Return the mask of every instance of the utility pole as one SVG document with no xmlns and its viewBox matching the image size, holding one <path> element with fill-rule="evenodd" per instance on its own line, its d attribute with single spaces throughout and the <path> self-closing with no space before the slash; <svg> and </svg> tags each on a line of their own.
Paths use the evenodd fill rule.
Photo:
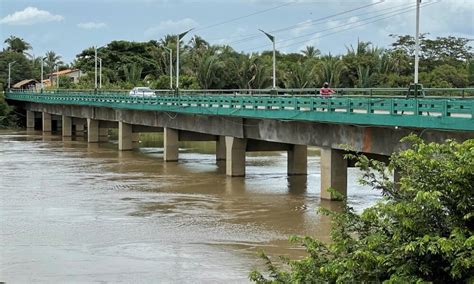
<svg viewBox="0 0 474 284">
<path fill-rule="evenodd" d="M 171 71 L 173 70 L 172 65 L 172 49 L 167 47 L 165 47 L 163 48 L 169 52 L 169 65 L 170 81 L 170 90 L 174 89 L 172 87 L 173 72 Z"/>
<path fill-rule="evenodd" d="M 419 44 L 420 38 L 419 40 L 420 33 L 419 29 L 420 13 L 420 6 L 421 0 L 415 0 L 416 2 L 416 26 L 415 45 L 415 61 L 414 80 L 414 84 L 418 84 L 419 62 L 420 42 Z"/>
<path fill-rule="evenodd" d="M 97 58 L 99 59 L 99 89 L 103 88 L 102 87 L 102 60 L 101 58 Z"/>
<path fill-rule="evenodd" d="M 276 89 L 276 54 L 275 41 L 275 37 L 272 35 L 260 29 L 259 30 L 263 33 L 271 40 L 273 47 L 273 71 L 273 82 L 272 89 Z"/>
<path fill-rule="evenodd" d="M 57 64 L 56 67 L 56 71 L 57 81 L 56 79 L 57 85 L 57 89 L 59 89 L 59 64 Z"/>
<path fill-rule="evenodd" d="M 96 90 L 98 86 L 97 73 L 98 61 L 97 52 L 97 48 L 98 47 L 94 46 L 95 56 L 95 88 Z"/>
<path fill-rule="evenodd" d="M 8 65 L 8 88 L 10 91 L 11 85 L 11 66 L 17 61 L 12 61 L 14 62 L 10 62 Z"/>
<path fill-rule="evenodd" d="M 44 62 L 44 57 L 41 57 L 41 80 L 40 85 L 41 83 L 40 87 L 41 85 L 41 91 L 42 93 L 44 89 L 43 80 L 44 82 L 43 78 Z"/>
<path fill-rule="evenodd" d="M 192 30 L 193 29 L 190 29 L 178 35 L 177 36 L 177 54 L 176 73 L 176 88 L 178 91 L 179 87 L 179 57 L 180 41 L 184 36 Z"/>
</svg>

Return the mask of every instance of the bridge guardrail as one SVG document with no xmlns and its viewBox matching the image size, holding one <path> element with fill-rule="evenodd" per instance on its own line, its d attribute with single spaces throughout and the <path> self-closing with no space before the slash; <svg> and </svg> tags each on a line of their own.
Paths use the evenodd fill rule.
<svg viewBox="0 0 474 284">
<path fill-rule="evenodd" d="M 178 94 L 175 90 L 152 90 L 158 95 L 210 95 L 257 96 L 312 96 L 319 95 L 319 89 L 313 88 L 306 88 L 304 89 L 218 89 L 203 90 L 195 89 L 180 89 Z M 408 88 L 333 88 L 336 92 L 332 97 L 401 97 L 399 98 L 407 97 L 411 94 Z M 451 97 L 474 98 L 474 87 L 472 88 L 423 88 L 424 97 Z M 92 90 L 70 89 L 59 89 L 55 90 L 49 90 L 41 93 L 48 93 L 75 94 L 79 93 L 98 94 L 119 94 L 128 95 L 129 90 Z M 22 92 L 22 90 L 10 90 L 10 92 Z M 31 92 L 29 89 L 24 92 Z"/>
<path fill-rule="evenodd" d="M 211 115 L 234 116 L 255 118 L 311 121 L 352 124 L 444 129 L 453 130 L 474 131 L 474 99 L 466 98 L 411 98 L 389 97 L 335 97 L 329 98 L 317 96 L 259 96 L 241 95 L 235 96 L 223 95 L 164 95 L 152 97 L 137 97 L 126 94 L 104 93 L 42 93 L 12 92 L 7 94 L 7 99 L 50 104 L 66 104 L 129 109 L 173 112 Z"/>
</svg>

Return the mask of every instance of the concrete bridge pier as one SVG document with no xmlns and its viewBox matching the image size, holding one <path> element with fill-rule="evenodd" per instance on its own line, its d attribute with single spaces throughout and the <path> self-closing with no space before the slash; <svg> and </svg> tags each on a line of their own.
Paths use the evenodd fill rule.
<svg viewBox="0 0 474 284">
<path fill-rule="evenodd" d="M 120 121 L 119 124 L 119 131 L 118 135 L 119 145 L 119 150 L 122 151 L 132 150 L 133 148 L 132 133 L 133 135 L 132 128 L 132 124 L 130 124 Z"/>
<path fill-rule="evenodd" d="M 76 136 L 84 136 L 85 130 L 85 126 L 87 123 L 86 119 L 74 117 L 72 119 L 73 131 L 73 135 Z"/>
<path fill-rule="evenodd" d="M 216 141 L 216 161 L 222 161 L 226 159 L 226 143 L 225 136 L 218 136 L 217 140 Z"/>
<path fill-rule="evenodd" d="M 87 121 L 87 137 L 88 143 L 98 143 L 99 141 L 99 121 L 97 120 L 88 118 Z"/>
<path fill-rule="evenodd" d="M 104 128 L 99 126 L 99 142 L 108 142 L 108 128 Z"/>
<path fill-rule="evenodd" d="M 246 157 L 247 139 L 242 138 L 230 137 L 225 137 L 226 157 L 226 176 L 239 177 L 245 176 L 245 163 Z"/>
<path fill-rule="evenodd" d="M 26 122 L 27 132 L 29 132 L 34 131 L 35 127 L 35 112 L 31 111 L 26 111 Z"/>
<path fill-rule="evenodd" d="M 337 192 L 347 196 L 347 175 L 348 161 L 344 157 L 345 151 L 330 148 L 326 147 L 321 147 L 321 158 L 320 162 L 321 174 L 321 199 L 332 200 L 337 199 L 327 189 L 332 188 Z"/>
<path fill-rule="evenodd" d="M 52 129 L 52 119 L 51 114 L 44 112 L 42 112 L 42 129 L 43 133 L 51 133 Z"/>
<path fill-rule="evenodd" d="M 138 132 L 133 132 L 133 129 L 132 131 L 132 148 L 134 149 L 139 148 L 140 133 Z"/>
<path fill-rule="evenodd" d="M 164 140 L 164 161 L 169 162 L 171 162 L 178 161 L 179 149 L 179 131 L 171 128 L 165 127 L 163 136 Z"/>
<path fill-rule="evenodd" d="M 307 173 L 307 146 L 305 145 L 290 145 L 288 150 L 287 153 L 288 158 L 287 165 L 287 169 L 288 175 L 306 175 Z"/>
<path fill-rule="evenodd" d="M 65 137 L 71 137 L 72 135 L 72 117 L 68 116 L 62 115 L 62 136 Z"/>
</svg>

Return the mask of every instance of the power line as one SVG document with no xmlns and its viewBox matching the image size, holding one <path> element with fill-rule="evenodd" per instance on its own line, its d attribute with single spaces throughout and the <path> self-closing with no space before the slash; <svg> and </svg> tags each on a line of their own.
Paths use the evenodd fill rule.
<svg viewBox="0 0 474 284">
<path fill-rule="evenodd" d="M 411 7 L 409 8 L 405 8 L 392 11 L 380 14 L 354 22 L 347 23 L 336 27 L 321 30 L 313 32 L 303 35 L 278 41 L 277 43 L 280 43 L 290 41 L 297 39 L 306 37 L 323 32 L 339 29 L 345 26 L 350 26 L 349 28 L 338 31 L 325 35 L 314 38 L 306 39 L 306 40 L 282 46 L 279 46 L 279 48 L 282 48 L 305 42 L 309 40 L 317 39 L 323 37 L 344 31 L 350 30 L 358 27 L 390 18 L 416 9 Z M 260 47 L 251 48 L 250 50 L 255 50 L 267 47 L 269 45 L 258 46 Z M 425 7 L 439 2 L 441 1 L 434 1 L 436 2 L 430 2 L 422 6 Z M 375 18 L 376 20 L 364 23 L 366 21 L 370 20 Z M 361 25 L 351 26 L 358 23 L 362 23 Z M 390 15 L 385 17 L 379 18 L 385 15 Z"/>
<path fill-rule="evenodd" d="M 307 42 L 308 40 L 312 40 L 317 39 L 335 34 L 357 28 L 363 26 L 381 21 L 390 18 L 394 17 L 401 14 L 405 14 L 406 12 L 415 10 L 415 8 L 410 8 L 412 9 L 407 9 L 406 11 L 397 13 L 396 14 L 385 17 L 364 23 L 360 24 L 361 25 L 354 26 L 338 31 L 320 36 L 304 40 L 305 41 L 300 41 L 289 44 L 282 46 L 278 48 L 283 48 L 303 43 Z M 440 2 L 441 1 L 436 1 L 424 5 L 421 7 L 426 7 Z M 285 41 L 293 40 L 295 38 L 284 40 Z M 367 19 L 362 20 L 366 22 Z M 354 23 L 349 23 L 352 24 Z"/>
<path fill-rule="evenodd" d="M 272 30 L 268 32 L 273 33 L 278 33 L 284 31 L 298 28 L 303 25 L 308 25 L 308 23 L 315 23 L 334 17 L 353 12 L 359 10 L 363 9 L 383 3 L 386 0 L 382 0 L 377 2 L 361 6 L 330 15 L 320 18 L 316 19 L 290 26 L 281 28 L 276 30 Z M 253 35 L 241 36 L 240 35 L 241 38 L 237 40 L 227 43 L 229 44 L 233 44 L 242 42 L 246 41 L 250 39 L 259 38 L 261 34 L 251 34 Z"/>
<path fill-rule="evenodd" d="M 256 15 L 260 14 L 283 7 L 288 6 L 299 3 L 295 1 L 290 2 L 286 3 L 276 6 L 255 12 L 245 15 L 234 18 L 206 26 L 199 28 L 195 29 L 195 31 L 199 31 L 222 25 L 240 20 L 246 18 Z"/>
</svg>

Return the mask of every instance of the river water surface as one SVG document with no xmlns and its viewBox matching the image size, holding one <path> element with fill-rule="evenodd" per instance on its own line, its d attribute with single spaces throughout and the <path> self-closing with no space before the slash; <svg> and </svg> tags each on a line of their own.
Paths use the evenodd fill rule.
<svg viewBox="0 0 474 284">
<path fill-rule="evenodd" d="M 255 267 L 263 267 L 256 253 L 262 248 L 272 256 L 283 255 L 302 257 L 304 251 L 287 243 L 288 235 L 309 235 L 323 240 L 328 238 L 330 222 L 316 213 L 318 206 L 331 207 L 334 203 L 321 203 L 319 199 L 320 169 L 318 151 L 310 151 L 307 176 L 287 177 L 286 172 L 286 153 L 255 153 L 247 156 L 247 178 L 230 178 L 225 176 L 225 165 L 215 162 L 215 155 L 208 150 L 214 144 L 204 143 L 187 143 L 181 145 L 179 163 L 163 163 L 161 142 L 143 141 L 139 150 L 119 152 L 115 143 L 89 144 L 82 139 L 63 141 L 60 136 L 44 136 L 39 132 L 30 135 L 20 131 L 1 131 L 0 136 L 0 282 L 13 283 L 89 283 L 93 282 L 126 283 L 243 283 L 248 282 L 248 272 Z M 359 210 L 375 202 L 379 197 L 378 193 L 358 185 L 359 171 L 349 168 L 349 204 Z"/>
</svg>

